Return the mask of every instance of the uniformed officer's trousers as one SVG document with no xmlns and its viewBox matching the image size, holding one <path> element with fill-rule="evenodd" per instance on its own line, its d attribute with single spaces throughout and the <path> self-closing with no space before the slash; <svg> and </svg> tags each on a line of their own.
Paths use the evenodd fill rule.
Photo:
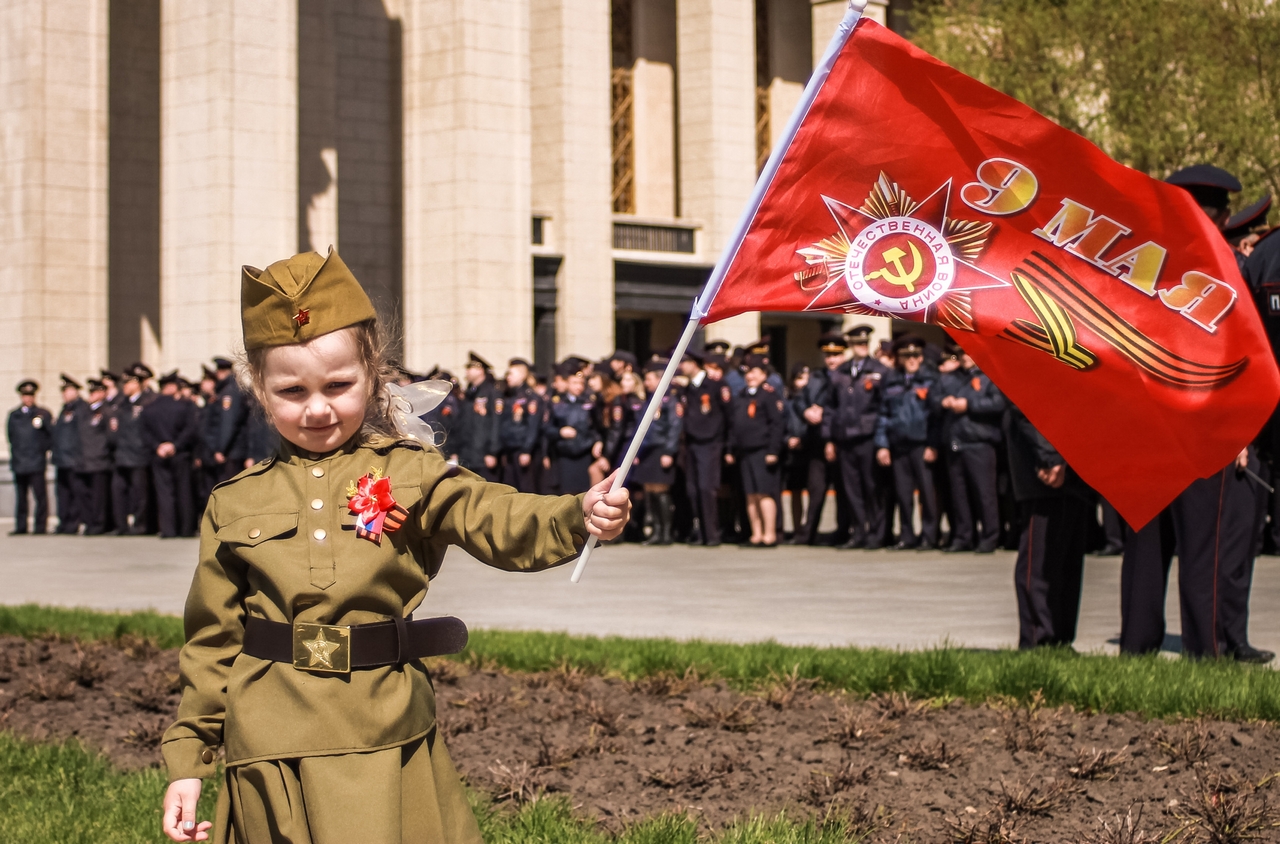
<svg viewBox="0 0 1280 844">
<path fill-rule="evenodd" d="M 531 456 L 528 466 L 521 466 L 519 462 L 520 453 L 516 451 L 507 451 L 500 458 L 500 482 L 513 487 L 523 493 L 531 493 L 536 492 L 533 461 Z"/>
<path fill-rule="evenodd" d="M 1021 502 L 1021 535 L 1015 570 L 1015 586 L 1019 615 L 1019 647 L 1025 649 L 1043 645 L 1069 645 L 1076 637 L 1089 523 L 1093 509 L 1092 503 L 1067 495 Z"/>
<path fill-rule="evenodd" d="M 146 522 L 149 505 L 149 467 L 125 467 L 117 466 L 112 473 L 112 492 L 111 497 L 117 533 L 123 534 L 127 533 L 140 534 L 146 533 Z M 129 516 L 133 517 L 132 528 L 129 522 Z"/>
<path fill-rule="evenodd" d="M 59 523 L 57 532 L 61 534 L 75 534 L 83 520 L 81 513 L 82 499 L 83 498 L 77 473 L 68 468 L 57 468 L 55 476 L 56 506 Z"/>
<path fill-rule="evenodd" d="M 172 457 L 158 460 L 151 465 L 155 486 L 157 515 L 159 526 L 159 534 L 163 539 L 193 533 L 194 518 L 192 511 L 191 482 L 191 459 L 189 454 L 178 454 Z"/>
<path fill-rule="evenodd" d="M 78 473 L 84 498 L 81 516 L 86 526 L 85 535 L 100 535 L 108 529 L 110 514 L 110 470 L 96 472 Z"/>
<path fill-rule="evenodd" d="M 1248 605 L 1253 569 L 1254 529 L 1258 511 L 1251 479 L 1235 470 L 1234 464 L 1207 478 L 1194 481 L 1169 507 L 1140 531 L 1129 533 L 1122 565 L 1122 614 L 1121 651 L 1140 654 L 1161 648 L 1165 630 L 1164 608 L 1168 573 L 1175 548 L 1179 559 L 1179 593 L 1182 629 L 1182 653 L 1192 656 L 1224 656 L 1248 644 Z"/>
<path fill-rule="evenodd" d="M 877 488 L 877 469 L 875 459 L 876 448 L 872 437 L 836 443 L 839 468 L 839 478 L 849 510 L 849 542 L 873 549 L 881 546 L 885 529 L 884 522 L 885 512 L 882 496 Z"/>
<path fill-rule="evenodd" d="M 998 546 L 1001 526 L 997 490 L 997 456 L 995 446 L 987 443 L 965 443 L 946 454 L 951 494 L 951 505 L 949 513 L 951 519 L 952 547 L 969 549 L 975 545 L 975 504 L 981 528 L 976 547 L 985 552 L 992 551 Z"/>
<path fill-rule="evenodd" d="M 704 543 L 713 545 L 721 543 L 720 519 L 718 494 L 721 483 L 721 469 L 723 461 L 723 450 L 722 443 L 715 441 L 703 443 L 691 441 L 687 443 L 685 475 L 687 495 L 692 508 L 694 517 L 698 519 Z"/>
<path fill-rule="evenodd" d="M 937 544 L 939 521 L 932 468 L 924 459 L 925 445 L 918 445 L 908 448 L 893 450 L 892 461 L 893 476 L 899 511 L 900 527 L 899 543 L 911 547 L 932 548 Z M 917 535 L 914 529 L 914 493 L 919 490 L 921 517 L 921 532 Z"/>
<path fill-rule="evenodd" d="M 34 513 L 35 517 L 32 531 L 37 534 L 46 533 L 49 512 L 47 486 L 45 472 L 14 474 L 15 502 L 15 533 L 24 533 L 28 532 L 29 496 L 34 499 L 35 504 Z"/>
</svg>

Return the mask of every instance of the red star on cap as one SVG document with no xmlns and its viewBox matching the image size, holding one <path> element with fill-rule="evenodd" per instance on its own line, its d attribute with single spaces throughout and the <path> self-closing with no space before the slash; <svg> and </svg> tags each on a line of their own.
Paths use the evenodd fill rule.
<svg viewBox="0 0 1280 844">
<path fill-rule="evenodd" d="M 308 324 L 310 320 L 309 314 L 309 310 L 300 308 L 297 313 L 293 318 L 299 328 Z"/>
</svg>

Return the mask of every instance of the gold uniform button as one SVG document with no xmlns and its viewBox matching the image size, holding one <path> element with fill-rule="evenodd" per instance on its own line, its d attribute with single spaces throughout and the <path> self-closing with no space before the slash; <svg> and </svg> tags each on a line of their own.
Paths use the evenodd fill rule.
<svg viewBox="0 0 1280 844">
<path fill-rule="evenodd" d="M 211 749 L 205 748 L 202 752 L 200 758 L 202 763 L 207 764 L 212 764 L 215 758 L 215 754 Z"/>
<path fill-rule="evenodd" d="M 310 505 L 313 510 L 320 510 L 324 507 L 324 503 L 322 499 L 317 498 L 311 501 Z"/>
<path fill-rule="evenodd" d="M 259 528 L 255 528 L 249 531 L 248 536 L 251 539 L 256 539 L 260 537 L 262 532 Z"/>
<path fill-rule="evenodd" d="M 317 541 L 321 541 L 325 539 L 327 535 L 326 531 L 323 529 L 317 529 L 313 532 L 313 536 Z"/>
<path fill-rule="evenodd" d="M 312 473 L 314 477 L 319 478 L 323 477 L 325 473 L 323 469 L 324 468 L 316 467 L 312 469 Z"/>
</svg>

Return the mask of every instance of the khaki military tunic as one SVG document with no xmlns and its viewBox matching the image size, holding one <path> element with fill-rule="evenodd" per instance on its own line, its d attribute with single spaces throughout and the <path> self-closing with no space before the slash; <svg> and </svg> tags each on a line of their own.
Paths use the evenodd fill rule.
<svg viewBox="0 0 1280 844">
<path fill-rule="evenodd" d="M 547 497 L 521 494 L 450 466 L 434 449 L 388 439 L 312 456 L 286 444 L 278 457 L 257 465 L 215 489 L 203 518 L 199 562 L 185 609 L 186 644 L 180 654 L 183 692 L 177 720 L 166 733 L 161 747 L 172 779 L 213 776 L 217 748 L 225 747 L 228 781 L 220 799 L 218 841 L 344 841 L 336 825 L 351 812 L 325 812 L 325 806 L 354 806 L 364 841 L 479 840 L 459 780 L 435 731 L 435 699 L 422 663 L 352 670 L 349 674 L 319 674 L 242 653 L 245 619 L 250 615 L 277 622 L 353 625 L 405 617 L 421 604 L 448 545 L 458 545 L 483 563 L 508 570 L 540 570 L 575 559 L 587 537 L 580 496 Z M 372 470 L 389 479 L 393 498 L 409 513 L 400 529 L 383 534 L 380 544 L 358 537 L 347 504 L 348 487 Z"/>
</svg>

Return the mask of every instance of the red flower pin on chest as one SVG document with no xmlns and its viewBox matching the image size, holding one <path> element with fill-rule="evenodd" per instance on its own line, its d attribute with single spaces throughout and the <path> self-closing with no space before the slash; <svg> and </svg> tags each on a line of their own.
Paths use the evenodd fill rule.
<svg viewBox="0 0 1280 844">
<path fill-rule="evenodd" d="M 380 546 L 382 534 L 393 532 L 402 526 L 408 515 L 407 511 L 397 503 L 392 495 L 390 477 L 382 477 L 382 469 L 375 468 L 355 482 L 348 485 L 347 494 L 349 511 L 356 516 L 356 536 L 368 540 Z"/>
</svg>

